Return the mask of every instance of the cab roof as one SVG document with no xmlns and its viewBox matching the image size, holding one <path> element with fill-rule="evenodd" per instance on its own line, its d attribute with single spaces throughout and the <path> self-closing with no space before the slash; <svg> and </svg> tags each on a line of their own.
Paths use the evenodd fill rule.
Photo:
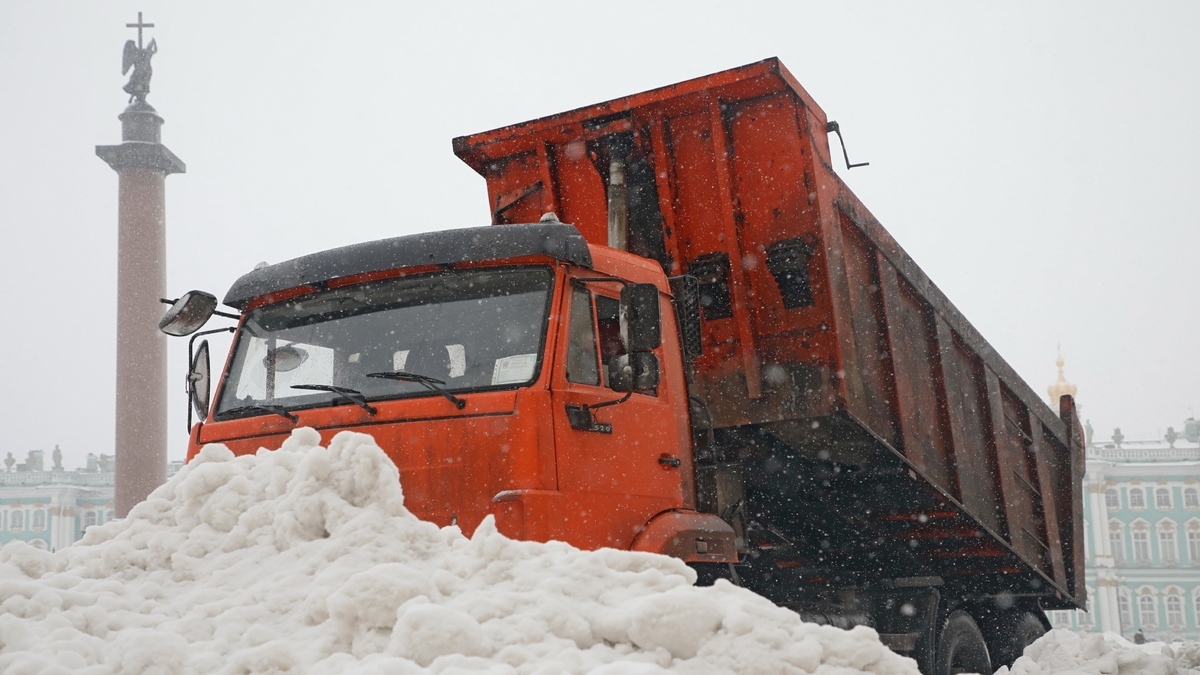
<svg viewBox="0 0 1200 675">
<path fill-rule="evenodd" d="M 336 278 L 398 268 L 495 260 L 542 255 L 591 269 L 593 260 L 586 241 L 573 225 L 555 222 L 499 225 L 431 232 L 361 243 L 311 254 L 254 270 L 242 276 L 232 286 L 222 302 L 243 311 L 255 298 L 300 286 L 317 285 Z"/>
</svg>

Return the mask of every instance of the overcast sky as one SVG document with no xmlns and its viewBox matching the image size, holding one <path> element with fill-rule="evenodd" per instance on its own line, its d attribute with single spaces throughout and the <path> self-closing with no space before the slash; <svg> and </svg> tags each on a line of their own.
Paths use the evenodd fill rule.
<svg viewBox="0 0 1200 675">
<path fill-rule="evenodd" d="M 0 455 L 61 446 L 71 467 L 89 452 L 113 452 L 117 176 L 94 153 L 94 145 L 119 143 L 122 46 L 140 9 L 158 46 L 149 101 L 165 119 L 163 142 L 187 163 L 187 173 L 167 178 L 168 294 L 201 287 L 218 295 L 253 265 L 365 240 L 490 222 L 484 181 L 452 154 L 450 139 L 778 56 L 843 131 L 853 160 L 871 164 L 840 175 L 998 351 L 1042 395 L 1055 378 L 1056 343 L 1061 343 L 1068 379 L 1078 385 L 1083 414 L 1106 439 L 1118 425 L 1128 438 L 1151 438 L 1181 424 L 1200 404 L 1197 189 L 1200 173 L 1200 39 L 1200 3 L 724 2 L 650 3 L 255 2 L 0 2 L 0 279 L 6 299 L 0 342 Z M 170 355 L 172 459 L 185 453 L 185 340 L 176 340 Z"/>
</svg>

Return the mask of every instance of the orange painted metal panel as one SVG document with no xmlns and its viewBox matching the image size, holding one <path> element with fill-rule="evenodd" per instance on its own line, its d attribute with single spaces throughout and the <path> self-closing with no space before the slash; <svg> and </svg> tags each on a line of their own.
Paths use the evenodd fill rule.
<svg viewBox="0 0 1200 675">
<path fill-rule="evenodd" d="M 296 425 L 279 416 L 205 423 L 197 440 L 202 443 L 223 443 L 237 455 L 254 454 L 259 448 L 276 449 L 287 439 L 293 426 L 310 426 L 320 431 L 322 442 L 327 444 L 337 433 L 347 430 L 370 434 L 399 468 L 407 507 L 419 517 L 445 527 L 455 521 L 467 533 L 473 532 L 483 517 L 492 512 L 491 498 L 501 491 L 519 489 L 557 489 L 555 474 L 544 470 L 539 448 L 551 442 L 539 421 L 550 414 L 550 398 L 546 391 L 492 392 L 469 395 L 475 401 L 460 413 L 444 398 L 378 402 L 377 422 L 372 422 L 357 405 L 297 411 L 302 420 Z M 357 424 L 348 420 L 363 412 Z M 189 455 L 199 450 L 194 444 Z"/>
<path fill-rule="evenodd" d="M 1044 514 L 1043 519 L 1051 569 L 1055 579 L 1062 587 L 1067 587 L 1067 581 L 1060 529 L 1059 513 L 1056 503 L 1057 496 L 1051 471 L 1052 460 L 1050 454 L 1055 452 L 1055 443 L 1047 437 L 1045 431 L 1039 423 L 1035 423 L 1036 428 L 1031 433 L 1033 459 L 1036 463 L 1036 472 L 1042 500 L 1041 507 Z"/>
<path fill-rule="evenodd" d="M 589 242 L 603 241 L 607 237 L 606 194 L 604 184 L 593 163 L 585 142 L 580 140 L 553 147 L 550 155 L 553 159 L 556 191 L 559 199 L 559 208 L 556 212 L 561 221 L 575 225 Z"/>
</svg>

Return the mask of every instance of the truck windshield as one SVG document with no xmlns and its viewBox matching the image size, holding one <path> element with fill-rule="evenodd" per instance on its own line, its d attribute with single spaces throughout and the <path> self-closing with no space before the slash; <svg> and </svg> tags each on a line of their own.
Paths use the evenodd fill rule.
<svg viewBox="0 0 1200 675">
<path fill-rule="evenodd" d="M 261 414 L 264 406 L 284 410 L 352 403 L 354 399 L 378 400 L 416 396 L 441 396 L 436 389 L 448 392 L 518 387 L 532 382 L 539 372 L 553 277 L 549 267 L 524 267 L 449 272 L 373 282 L 315 293 L 250 311 L 238 335 L 232 360 L 214 415 L 218 420 Z M 377 374 L 397 372 L 420 376 L 414 379 L 381 378 Z M 296 385 L 326 385 L 328 389 L 300 388 Z"/>
</svg>

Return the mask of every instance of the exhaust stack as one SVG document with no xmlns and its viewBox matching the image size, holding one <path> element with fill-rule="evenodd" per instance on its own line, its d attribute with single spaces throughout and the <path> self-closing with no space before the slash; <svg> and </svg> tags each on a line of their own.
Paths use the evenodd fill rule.
<svg viewBox="0 0 1200 675">
<path fill-rule="evenodd" d="M 609 180 L 607 195 L 608 227 L 608 247 L 624 251 L 628 250 L 629 228 L 629 211 L 628 188 L 626 181 L 626 168 L 624 158 L 614 153 L 610 160 L 608 176 Z"/>
</svg>

